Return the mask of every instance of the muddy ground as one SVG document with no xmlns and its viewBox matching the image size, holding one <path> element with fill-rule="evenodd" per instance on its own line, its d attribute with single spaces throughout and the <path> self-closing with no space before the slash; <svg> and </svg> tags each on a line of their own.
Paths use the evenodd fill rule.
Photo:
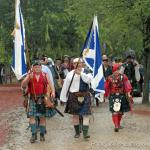
<svg viewBox="0 0 150 150">
<path fill-rule="evenodd" d="M 31 145 L 29 141 L 30 137 L 30 130 L 27 130 L 28 126 L 28 120 L 26 116 L 25 111 L 22 105 L 23 98 L 21 97 L 21 93 L 20 89 L 18 85 L 17 85 L 7 87 L 5 86 L 0 86 L 0 150 L 150 150 L 150 106 L 141 105 L 141 98 L 134 98 L 135 105 L 133 114 L 129 113 L 125 114 L 122 121 L 122 125 L 125 128 L 116 133 L 113 130 L 113 125 L 111 119 L 111 115 L 108 109 L 108 102 L 101 104 L 98 108 L 93 106 L 93 117 L 91 117 L 90 128 L 89 132 L 91 136 L 90 141 L 85 141 L 82 136 L 78 139 L 74 139 L 74 133 L 73 126 L 71 120 L 71 116 L 65 114 L 64 118 L 60 117 L 57 113 L 52 119 L 47 120 L 47 133 L 45 142 L 39 142 L 39 135 L 37 142 Z M 59 109 L 63 112 L 64 108 L 63 106 L 59 106 Z"/>
</svg>

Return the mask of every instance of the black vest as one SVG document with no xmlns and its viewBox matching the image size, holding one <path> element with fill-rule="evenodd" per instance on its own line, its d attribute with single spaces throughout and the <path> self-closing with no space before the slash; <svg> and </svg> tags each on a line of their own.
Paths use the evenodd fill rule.
<svg viewBox="0 0 150 150">
<path fill-rule="evenodd" d="M 85 92 L 89 91 L 89 85 L 83 81 L 81 77 L 80 78 L 80 83 L 79 92 Z M 86 73 L 87 75 L 88 71 L 89 70 L 84 69 L 84 73 Z"/>
</svg>

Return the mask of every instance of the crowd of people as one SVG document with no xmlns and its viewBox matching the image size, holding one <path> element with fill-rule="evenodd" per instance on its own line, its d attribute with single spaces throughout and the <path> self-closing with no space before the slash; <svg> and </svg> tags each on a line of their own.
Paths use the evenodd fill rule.
<svg viewBox="0 0 150 150">
<path fill-rule="evenodd" d="M 92 73 L 90 70 L 85 64 L 82 58 L 70 57 L 64 54 L 63 60 L 58 58 L 54 61 L 47 56 L 43 56 L 37 60 L 33 60 L 32 66 L 25 78 L 23 80 L 21 86 L 25 97 L 24 105 L 26 109 L 32 134 L 30 141 L 33 144 L 37 139 L 37 127 L 36 118 L 39 117 L 40 139 L 41 141 L 45 141 L 46 125 L 46 117 L 53 117 L 56 113 L 55 107 L 59 104 L 65 107 L 64 112 L 72 115 L 73 124 L 75 132 L 74 138 L 79 138 L 82 131 L 84 139 L 88 139 L 91 137 L 88 133 L 89 128 L 90 116 L 92 112 L 91 105 L 91 98 L 95 96 L 92 88 L 91 90 Z M 103 71 L 105 80 L 105 95 L 101 98 L 105 101 L 107 98 L 109 101 L 109 109 L 112 114 L 112 120 L 114 124 L 114 131 L 117 132 L 122 128 L 120 124 L 122 117 L 124 113 L 132 110 L 133 100 L 133 96 L 141 96 L 143 80 L 142 82 L 143 77 L 140 71 L 140 66 L 136 60 L 134 55 L 128 54 L 122 62 L 120 58 L 109 59 L 106 54 L 102 56 Z M 98 100 L 96 97 L 97 105 L 99 104 Z"/>
</svg>

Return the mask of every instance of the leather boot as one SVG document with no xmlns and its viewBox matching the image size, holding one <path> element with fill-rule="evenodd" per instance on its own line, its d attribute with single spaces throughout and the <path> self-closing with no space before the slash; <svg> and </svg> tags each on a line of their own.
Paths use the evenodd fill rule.
<svg viewBox="0 0 150 150">
<path fill-rule="evenodd" d="M 79 138 L 80 136 L 80 125 L 74 125 L 75 133 L 75 134 L 74 138 Z"/>
<path fill-rule="evenodd" d="M 90 134 L 89 136 L 88 133 L 89 126 L 85 125 L 83 125 L 83 135 L 84 139 L 86 139 L 90 138 Z"/>
</svg>

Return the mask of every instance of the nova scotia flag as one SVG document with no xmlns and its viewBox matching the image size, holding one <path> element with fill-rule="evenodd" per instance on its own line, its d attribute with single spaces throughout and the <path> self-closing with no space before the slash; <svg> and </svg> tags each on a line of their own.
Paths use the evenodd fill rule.
<svg viewBox="0 0 150 150">
<path fill-rule="evenodd" d="M 25 51 L 25 31 L 23 17 L 21 12 L 20 1 L 21 0 L 16 0 L 15 15 L 15 27 L 13 33 L 12 33 L 14 37 L 14 50 L 13 55 L 12 70 L 13 70 L 15 74 L 17 79 L 20 80 L 25 74 L 26 76 L 27 70 L 26 62 Z"/>
<path fill-rule="evenodd" d="M 92 87 L 96 93 L 98 92 L 105 93 L 104 86 L 104 79 L 102 63 L 101 51 L 99 39 L 98 29 L 98 25 L 97 16 L 95 16 L 89 32 L 86 39 L 82 54 L 83 55 L 83 59 L 88 67 L 92 70 L 93 74 Z"/>
</svg>

